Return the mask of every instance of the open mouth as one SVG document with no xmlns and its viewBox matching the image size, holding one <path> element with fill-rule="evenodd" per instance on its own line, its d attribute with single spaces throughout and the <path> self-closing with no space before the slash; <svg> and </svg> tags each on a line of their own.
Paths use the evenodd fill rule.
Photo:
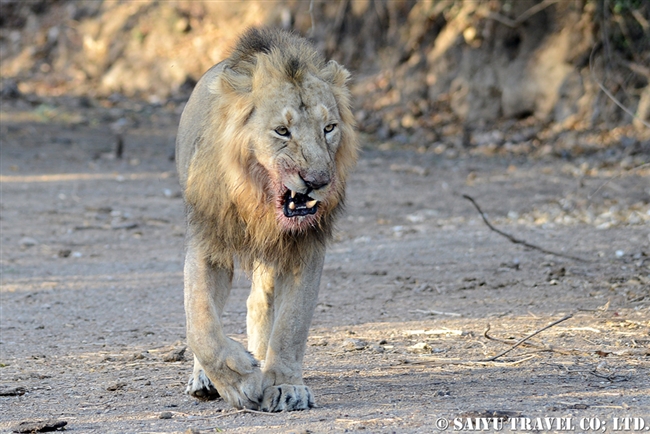
<svg viewBox="0 0 650 434">
<path fill-rule="evenodd" d="M 285 216 L 290 218 L 291 217 L 304 216 L 316 213 L 318 208 L 318 201 L 305 194 L 299 193 L 291 190 L 287 190 L 283 197 L 284 201 L 283 210 Z"/>
</svg>

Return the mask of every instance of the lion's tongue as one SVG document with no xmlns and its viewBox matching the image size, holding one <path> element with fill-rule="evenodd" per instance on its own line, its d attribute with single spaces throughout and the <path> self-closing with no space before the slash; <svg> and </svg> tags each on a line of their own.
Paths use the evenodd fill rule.
<svg viewBox="0 0 650 434">
<path fill-rule="evenodd" d="M 303 216 L 316 213 L 317 209 L 318 201 L 304 194 L 289 190 L 285 195 L 285 200 L 283 210 L 286 217 Z"/>
</svg>

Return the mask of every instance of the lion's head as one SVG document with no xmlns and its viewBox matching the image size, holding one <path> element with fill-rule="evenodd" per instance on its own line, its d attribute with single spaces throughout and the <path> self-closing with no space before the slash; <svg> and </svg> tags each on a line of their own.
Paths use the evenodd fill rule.
<svg viewBox="0 0 650 434">
<path fill-rule="evenodd" d="M 248 248 L 277 243 L 279 239 L 293 239 L 314 232 L 322 232 L 328 237 L 333 217 L 342 204 L 346 179 L 349 171 L 356 162 L 357 148 L 349 91 L 345 85 L 350 73 L 334 61 L 326 63 L 306 40 L 285 32 L 252 29 L 242 37 L 232 54 L 221 66 L 221 70 L 207 86 L 214 98 L 207 119 L 205 145 L 198 149 L 192 161 L 187 183 L 186 200 L 199 212 L 227 225 L 241 227 Z M 242 221 L 240 225 L 223 220 L 236 217 Z M 232 235 L 235 231 L 229 229 L 227 234 L 222 233 L 214 236 Z"/>
</svg>

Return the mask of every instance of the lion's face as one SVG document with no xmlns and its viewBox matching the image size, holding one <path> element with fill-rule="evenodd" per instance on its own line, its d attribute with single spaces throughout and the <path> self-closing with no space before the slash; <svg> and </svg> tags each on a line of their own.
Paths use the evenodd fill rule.
<svg viewBox="0 0 650 434">
<path fill-rule="evenodd" d="M 235 254 L 246 269 L 252 269 L 256 260 L 273 263 L 286 270 L 302 266 L 305 255 L 323 248 L 332 233 L 333 225 L 344 200 L 346 180 L 356 161 L 358 146 L 347 83 L 349 72 L 335 61 L 326 62 L 306 40 L 285 32 L 262 32 L 251 30 L 239 43 L 229 58 L 211 68 L 199 81 L 183 113 L 177 143 L 179 174 L 192 226 L 200 232 L 211 262 L 231 266 Z"/>
<path fill-rule="evenodd" d="M 338 204 L 335 158 L 341 139 L 340 118 L 336 101 L 329 84 L 313 76 L 308 76 L 298 85 L 289 81 L 270 83 L 254 90 L 255 108 L 247 124 L 252 130 L 252 156 L 268 176 L 268 181 L 264 183 L 265 194 L 273 204 L 278 222 L 284 230 L 301 230 L 316 224 L 320 214 L 332 209 Z"/>
</svg>

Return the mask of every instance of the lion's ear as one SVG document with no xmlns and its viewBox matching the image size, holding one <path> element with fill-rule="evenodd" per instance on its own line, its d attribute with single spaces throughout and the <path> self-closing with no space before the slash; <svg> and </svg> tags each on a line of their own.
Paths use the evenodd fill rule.
<svg viewBox="0 0 650 434">
<path fill-rule="evenodd" d="M 335 61 L 334 60 L 330 60 L 322 71 L 322 75 L 325 80 L 334 85 L 338 87 L 344 87 L 346 83 L 350 77 L 350 74 L 347 69 L 346 69 Z"/>
<path fill-rule="evenodd" d="M 209 85 L 210 92 L 217 95 L 227 95 L 231 93 L 242 94 L 251 92 L 252 84 L 250 76 L 236 72 L 231 68 L 225 67 L 221 73 L 217 75 Z"/>
</svg>

